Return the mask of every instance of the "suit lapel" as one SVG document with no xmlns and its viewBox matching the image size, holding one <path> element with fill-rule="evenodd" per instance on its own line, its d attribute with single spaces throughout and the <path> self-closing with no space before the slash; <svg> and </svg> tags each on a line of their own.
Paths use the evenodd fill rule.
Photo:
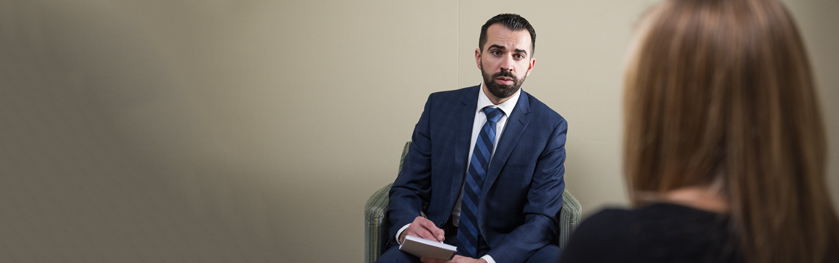
<svg viewBox="0 0 839 263">
<path fill-rule="evenodd" d="M 476 108 L 477 108 L 478 93 L 480 89 L 480 84 L 467 90 L 464 96 L 462 96 L 458 111 L 454 113 L 458 119 L 456 123 L 458 125 L 455 136 L 456 140 L 455 143 L 454 166 L 455 176 L 452 176 L 451 193 L 455 198 L 451 198 L 452 202 L 455 202 L 460 193 L 467 168 L 467 162 L 470 157 L 468 155 L 471 142 L 472 127 L 474 122 Z"/>
<path fill-rule="evenodd" d="M 492 186 L 497 178 L 501 170 L 505 165 L 510 156 L 512 151 L 520 140 L 521 136 L 528 125 L 530 120 L 529 115 L 530 111 L 528 95 L 522 90 L 518 101 L 512 113 L 508 118 L 507 122 L 497 146 L 488 169 L 486 179 L 482 188 L 481 197 L 483 201 L 487 192 Z"/>
</svg>

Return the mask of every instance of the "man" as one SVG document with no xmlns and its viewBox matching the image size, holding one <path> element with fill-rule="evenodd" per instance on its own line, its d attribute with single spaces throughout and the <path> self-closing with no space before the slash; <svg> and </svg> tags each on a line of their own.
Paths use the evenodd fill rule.
<svg viewBox="0 0 839 263">
<path fill-rule="evenodd" d="M 560 252 L 557 246 L 558 220 L 564 187 L 564 166 L 567 123 L 561 116 L 532 96 L 521 90 L 521 85 L 534 67 L 535 31 L 526 19 L 514 14 L 501 14 L 490 19 L 482 26 L 479 46 L 475 51 L 476 64 L 483 74 L 483 83 L 477 86 L 430 95 L 412 137 L 412 141 L 402 169 L 390 191 L 390 202 L 386 214 L 390 237 L 389 247 L 377 262 L 419 262 L 418 258 L 397 249 L 407 235 L 448 243 L 458 247 L 458 254 L 451 262 L 556 262 Z M 445 262 L 445 260 L 422 258 L 422 262 Z"/>
</svg>

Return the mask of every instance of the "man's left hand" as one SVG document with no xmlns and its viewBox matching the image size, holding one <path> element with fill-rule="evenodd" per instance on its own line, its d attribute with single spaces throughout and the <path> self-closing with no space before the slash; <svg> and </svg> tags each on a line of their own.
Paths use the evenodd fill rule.
<svg viewBox="0 0 839 263">
<path fill-rule="evenodd" d="M 455 255 L 453 259 L 449 261 L 442 259 L 430 258 L 426 258 L 424 257 L 420 259 L 421 262 L 426 263 L 485 263 L 487 262 L 483 259 L 477 259 L 466 257 L 459 255 Z"/>
</svg>

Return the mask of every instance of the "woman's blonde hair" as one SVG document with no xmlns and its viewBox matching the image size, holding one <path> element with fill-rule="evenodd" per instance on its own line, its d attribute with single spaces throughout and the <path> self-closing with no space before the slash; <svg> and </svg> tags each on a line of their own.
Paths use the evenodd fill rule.
<svg viewBox="0 0 839 263">
<path fill-rule="evenodd" d="M 826 139 L 820 109 L 807 53 L 792 17 L 780 2 L 773 0 L 669 0 L 655 7 L 642 21 L 627 69 L 625 81 L 625 109 L 624 168 L 635 205 L 643 203 L 640 193 L 664 193 L 681 187 L 718 185 L 722 196 L 729 202 L 731 218 L 742 254 L 748 262 L 815 262 L 836 261 L 839 256 L 839 223 L 825 187 Z"/>
</svg>

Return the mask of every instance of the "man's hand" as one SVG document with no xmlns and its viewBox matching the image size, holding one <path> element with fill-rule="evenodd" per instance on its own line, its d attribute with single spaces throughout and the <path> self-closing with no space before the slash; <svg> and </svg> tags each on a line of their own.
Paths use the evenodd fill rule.
<svg viewBox="0 0 839 263">
<path fill-rule="evenodd" d="M 487 262 L 483 259 L 477 259 L 466 257 L 459 255 L 455 255 L 453 259 L 449 261 L 442 259 L 430 258 L 426 258 L 424 257 L 420 259 L 421 262 L 426 263 L 485 263 Z"/>
<path fill-rule="evenodd" d="M 401 244 L 405 241 L 406 235 L 416 236 L 424 239 L 442 242 L 445 234 L 443 230 L 439 228 L 431 221 L 425 218 L 418 216 L 401 234 L 399 238 Z"/>
</svg>

